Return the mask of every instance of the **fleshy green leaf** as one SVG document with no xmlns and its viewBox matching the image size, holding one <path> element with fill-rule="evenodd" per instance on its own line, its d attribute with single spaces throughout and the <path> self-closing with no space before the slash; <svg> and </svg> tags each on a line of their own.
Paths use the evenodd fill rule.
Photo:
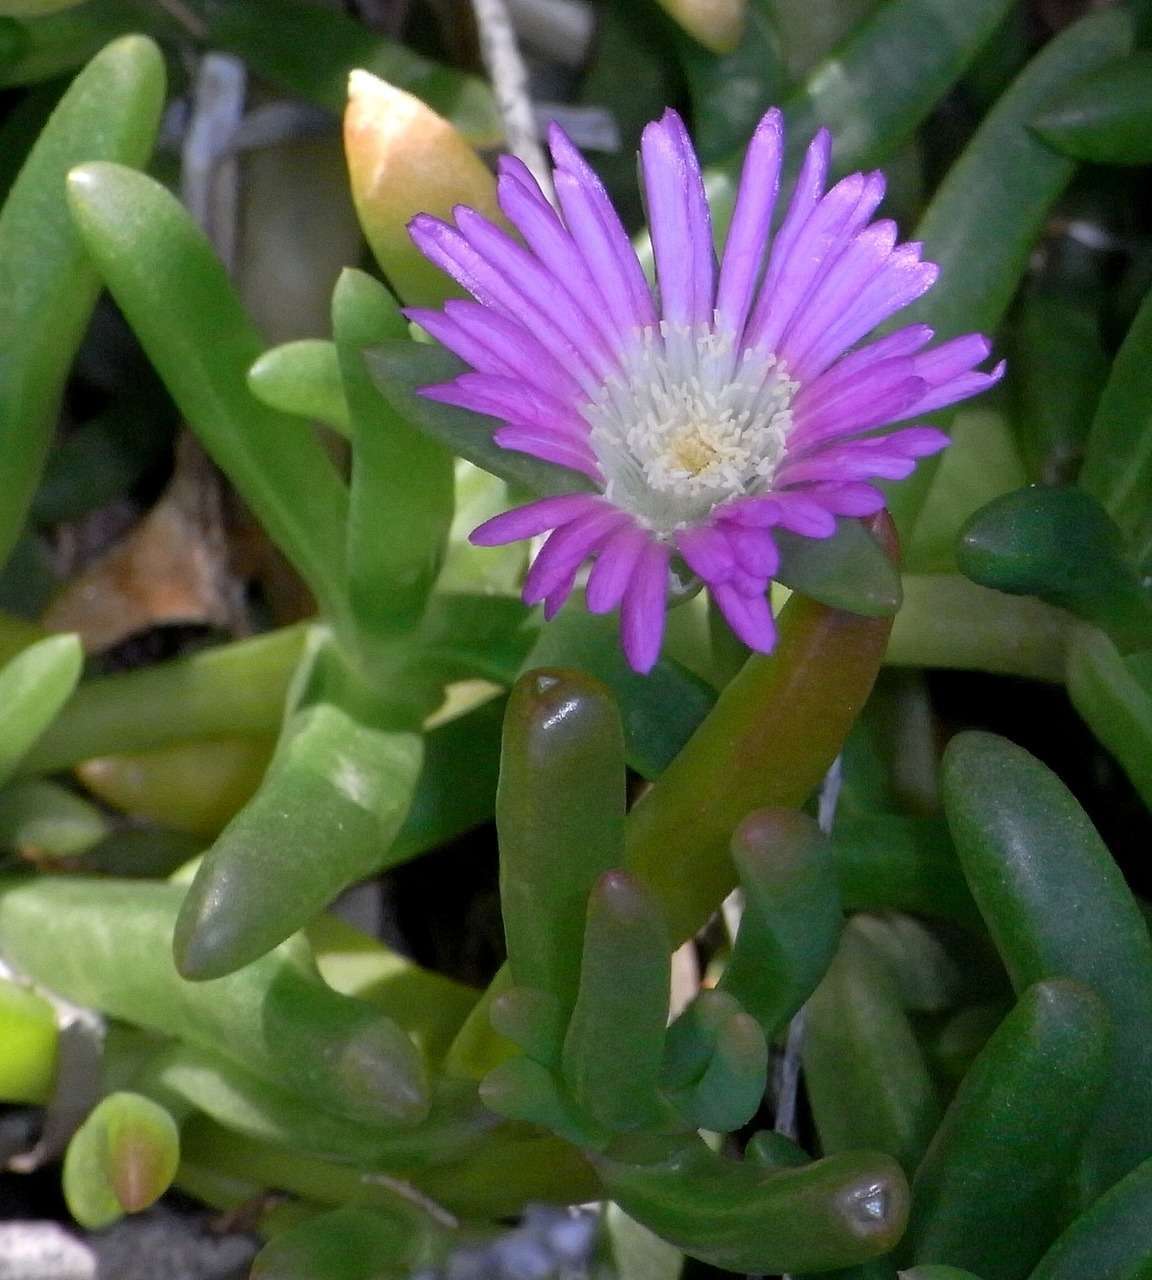
<svg viewBox="0 0 1152 1280">
<path fill-rule="evenodd" d="M 341 275 L 333 297 L 333 324 L 343 388 L 351 425 L 352 463 L 347 555 L 350 603 L 363 644 L 377 646 L 401 643 L 419 622 L 442 562 L 453 509 L 453 472 L 451 455 L 439 444 L 415 429 L 373 385 L 364 363 L 364 348 L 383 339 L 394 339 L 407 333 L 407 323 L 388 290 L 364 273 L 347 268 Z"/>
<path fill-rule="evenodd" d="M 728 685 L 681 751 L 630 812 L 627 827 L 627 868 L 655 889 L 665 905 L 674 941 L 681 941 L 699 928 L 735 883 L 735 873 L 728 850 L 732 832 L 749 813 L 760 808 L 792 808 L 804 803 L 826 773 L 872 686 L 888 636 L 889 621 L 842 613 L 794 595 L 780 613 L 778 646 L 772 656 L 753 655 Z"/>
<path fill-rule="evenodd" d="M 1079 483 L 1100 501 L 1121 528 L 1138 565 L 1145 569 L 1152 564 L 1152 507 L 1147 498 L 1152 489 L 1152 292 L 1148 293 L 1114 361 L 1110 378 L 1104 388 L 1089 437 Z"/>
<path fill-rule="evenodd" d="M 1061 33 L 1036 55 L 987 116 L 938 189 L 912 238 L 924 242 L 924 257 L 940 266 L 940 279 L 927 295 L 901 314 L 900 323 L 923 322 L 933 327 L 938 338 L 949 338 L 968 331 L 995 332 L 1026 269 L 1051 205 L 1071 180 L 1076 163 L 1052 151 L 1031 132 L 1030 123 L 1039 107 L 1072 76 L 1102 66 L 1129 51 L 1132 41 L 1132 22 L 1120 12 L 1091 13 Z M 937 463 L 924 458 L 911 478 L 892 489 L 889 508 L 902 533 L 908 535 L 929 491 Z"/>
<path fill-rule="evenodd" d="M 623 872 L 609 871 L 600 878 L 589 897 L 577 997 L 565 1039 L 562 1058 L 564 1079 L 581 1108 L 609 1129 L 626 1131 L 646 1127 L 661 1115 L 657 1087 L 660 1075 L 669 1000 L 670 944 L 659 907 L 649 891 Z"/>
<path fill-rule="evenodd" d="M 65 177 L 75 165 L 94 160 L 116 160 L 132 165 L 146 163 L 155 139 L 166 91 L 163 58 L 151 40 L 129 36 L 99 53 L 68 89 L 32 148 L 0 212 L 0 434 L 0 564 L 5 560 L 23 525 L 54 433 L 62 390 L 97 296 L 99 282 L 72 222 L 64 192 Z"/>
<path fill-rule="evenodd" d="M 962 531 L 957 555 L 960 570 L 981 585 L 1011 594 L 1035 595 L 1105 629 L 1124 653 L 1152 646 L 1152 595 L 1145 592 L 1134 570 L 1124 561 L 1122 533 L 1102 507 L 1083 488 L 1031 487 L 1003 496 L 975 514 Z"/>
<path fill-rule="evenodd" d="M 1077 1185 L 1082 1202 L 1088 1203 L 1141 1161 L 1152 1144 L 1152 948 L 1144 918 L 1121 873 L 1085 813 L 1057 777 L 1021 748 L 992 734 L 967 732 L 953 739 L 945 754 L 943 775 L 945 807 L 965 876 L 1017 992 L 1044 978 L 1072 978 L 1094 989 L 1111 1013 L 1115 1040 L 1110 1077 L 1083 1150 Z"/>
<path fill-rule="evenodd" d="M 744 911 L 731 958 L 718 987 L 736 998 L 772 1038 L 811 995 L 835 954 L 842 924 L 841 903 L 829 844 L 812 819 L 794 811 L 780 810 L 755 813 L 743 822 L 732 838 L 732 853 L 744 892 Z"/>
<path fill-rule="evenodd" d="M 256 397 L 269 407 L 280 412 L 318 421 L 347 436 L 350 430 L 348 408 L 341 379 L 338 354 L 334 343 L 320 339 L 304 339 L 285 343 L 264 352 L 249 369 L 247 379 L 249 388 Z"/>
<path fill-rule="evenodd" d="M 299 929 L 349 885 L 388 864 L 388 851 L 404 820 L 417 783 L 423 756 L 422 739 L 391 706 L 355 701 L 341 688 L 344 671 L 338 655 L 321 644 L 301 675 L 302 699 L 288 716 L 263 785 L 246 807 L 233 819 L 201 863 L 177 921 L 174 945 L 180 972 L 189 979 L 203 980 L 229 974 L 263 955 Z"/>
<path fill-rule="evenodd" d="M 874 1152 L 853 1152 L 826 1158 L 796 1169 L 765 1169 L 750 1161 L 737 1161 L 713 1154 L 696 1135 L 686 1138 L 623 1138 L 594 1162 L 611 1197 L 630 1215 L 690 1255 L 727 1270 L 772 1274 L 830 1270 L 855 1265 L 887 1252 L 901 1236 L 907 1212 L 907 1187 L 899 1168 L 890 1159 Z"/>
<path fill-rule="evenodd" d="M 103 1098 L 70 1141 L 64 1162 L 63 1189 L 71 1213 L 80 1225 L 94 1230 L 108 1225 L 126 1213 L 139 1212 L 153 1204 L 172 1184 L 179 1161 L 179 1132 L 171 1114 L 155 1102 L 136 1093 L 118 1092 Z"/>
<path fill-rule="evenodd" d="M 940 1261 L 972 1269 L 992 1280 L 1017 1280 L 1029 1274 L 1058 1227 L 1061 1215 L 1061 1193 L 1077 1159 L 1079 1142 L 1089 1124 L 1107 1072 L 1111 1032 L 1107 1011 L 1092 991 L 1078 983 L 1056 979 L 1029 987 L 994 1034 L 963 1080 L 915 1177 L 909 1231 L 903 1246 L 916 1262 Z"/>
<path fill-rule="evenodd" d="M 510 967 L 515 984 L 553 994 L 566 1014 L 577 996 L 588 895 L 601 873 L 620 865 L 623 852 L 625 777 L 621 724 L 610 692 L 596 680 L 567 671 L 535 670 L 521 677 L 511 693 L 506 714 L 496 815 L 500 839 L 501 896 Z"/>
<path fill-rule="evenodd" d="M 0 738 L 0 784 L 8 779 L 22 759 L 56 717 L 75 689 L 82 669 L 84 655 L 77 635 L 66 634 L 48 637 L 29 646 L 0 669 L 0 713 L 3 717 L 3 732 Z"/>
<path fill-rule="evenodd" d="M 588 614 L 580 602 L 573 602 L 539 632 L 534 645 L 524 661 L 524 667 L 563 666 L 584 670 L 605 683 L 614 693 L 623 723 L 628 764 L 648 779 L 655 778 L 673 760 L 716 702 L 713 688 L 670 657 L 662 657 L 647 676 L 640 676 L 630 668 L 621 648 L 616 618 Z"/>
<path fill-rule="evenodd" d="M 0 1042 L 5 1046 L 0 1058 L 0 1101 L 7 1104 L 19 1103 L 44 1104 L 50 1096 L 55 1080 L 58 1036 L 55 1011 L 47 1001 L 26 987 L 0 978 Z"/>
<path fill-rule="evenodd" d="M 1141 165 L 1152 163 L 1152 52 L 1138 50 L 1130 56 L 1077 79 L 1035 117 L 1033 127 L 1044 140 L 1059 151 L 1078 160 L 1098 164 Z"/>
<path fill-rule="evenodd" d="M 496 445 L 490 437 L 499 424 L 496 420 L 459 408 L 425 399 L 417 394 L 421 387 L 450 380 L 465 370 L 463 363 L 444 349 L 416 342 L 386 342 L 367 351 L 364 358 L 380 391 L 400 416 L 475 465 L 511 483 L 527 489 L 536 495 L 592 491 L 592 482 L 581 474 Z"/>
<path fill-rule="evenodd" d="M 366 1002 L 336 993 L 318 977 L 306 947 L 297 939 L 225 978 L 203 983 L 185 981 L 177 974 L 171 955 L 172 931 L 183 894 L 181 886 L 147 881 L 70 876 L 40 877 L 0 882 L 0 926 L 7 958 L 35 981 L 77 1003 L 223 1056 L 243 1070 L 301 1096 L 308 1104 L 350 1119 L 391 1128 L 417 1123 L 429 1110 L 423 1064 L 411 1041 L 392 1020 Z"/>
<path fill-rule="evenodd" d="M 781 561 L 776 577 L 784 585 L 826 605 L 870 617 L 890 617 L 898 611 L 903 598 L 899 570 L 862 522 L 854 519 L 838 520 L 836 533 L 828 539 L 814 539 L 778 530 L 773 535 L 780 549 Z"/>
<path fill-rule="evenodd" d="M 1031 1274 L 1034 1280 L 1079 1280 L 1088 1272 L 1102 1280 L 1124 1280 L 1145 1275 L 1152 1257 L 1147 1228 L 1152 1212 L 1152 1160 L 1146 1160 L 1095 1202 L 1083 1215 L 1075 1219 L 1055 1241 Z"/>
<path fill-rule="evenodd" d="M 346 489 L 321 444 L 291 419 L 268 410 L 246 388 L 247 370 L 265 348 L 206 238 L 176 199 L 150 177 L 105 162 L 74 169 L 69 177 L 70 204 L 80 233 L 99 270 L 190 426 L 254 511 L 266 531 L 292 561 L 329 615 L 341 620 L 346 616 L 344 542 L 348 503 Z"/>
<path fill-rule="evenodd" d="M 808 1006 L 803 1056 L 806 1085 L 823 1151 L 832 1153 L 863 1147 L 880 1150 L 898 1159 L 905 1169 L 914 1170 L 930 1140 L 940 1116 L 940 1105 L 922 1053 L 902 1003 L 894 975 L 869 941 L 854 927 L 845 930 L 841 948 Z"/>
</svg>

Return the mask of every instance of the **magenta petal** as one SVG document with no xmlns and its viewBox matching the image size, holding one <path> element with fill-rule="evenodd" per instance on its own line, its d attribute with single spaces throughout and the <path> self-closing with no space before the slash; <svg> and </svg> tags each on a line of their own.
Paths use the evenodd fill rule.
<svg viewBox="0 0 1152 1280">
<path fill-rule="evenodd" d="M 802 380 L 810 376 L 809 353 L 819 340 L 846 312 L 870 283 L 884 268 L 895 248 L 897 228 L 893 222 L 879 222 L 858 236 L 831 267 L 794 317 L 780 343 L 780 354 Z"/>
<path fill-rule="evenodd" d="M 738 499 L 719 508 L 713 514 L 714 518 L 739 525 L 755 528 L 768 528 L 780 523 L 780 506 L 775 497 L 769 498 L 750 498 Z"/>
<path fill-rule="evenodd" d="M 458 227 L 469 244 L 491 264 L 515 281 L 519 291 L 537 312 L 547 315 L 591 368 L 603 377 L 614 365 L 613 355 L 601 334 L 589 320 L 567 287 L 567 283 L 556 276 L 530 252 L 478 213 L 465 206 L 458 206 L 454 211 Z"/>
<path fill-rule="evenodd" d="M 630 318 L 633 326 L 638 329 L 655 325 L 658 319 L 649 287 L 629 238 L 601 181 L 559 126 L 552 124 L 549 129 L 549 145 L 556 167 L 554 178 L 558 199 L 570 231 L 583 252 L 603 294 L 613 309 Z"/>
<path fill-rule="evenodd" d="M 919 416 L 959 402 L 985 392 L 1000 381 L 1006 369 L 1006 362 L 1001 362 L 989 373 L 973 371 L 958 376 L 930 390 L 907 411 L 906 417 Z"/>
<path fill-rule="evenodd" d="M 765 592 L 754 595 L 743 594 L 730 586 L 722 584 L 711 589 L 713 597 L 733 632 L 749 648 L 757 652 L 770 653 L 775 646 L 776 638 L 775 624 Z"/>
<path fill-rule="evenodd" d="M 913 355 L 927 345 L 934 335 L 932 329 L 925 325 L 910 325 L 842 357 L 828 369 L 803 386 L 796 401 L 830 397 L 832 393 L 857 377 L 865 370 L 887 360 Z"/>
<path fill-rule="evenodd" d="M 867 517 L 876 514 L 886 506 L 886 497 L 881 491 L 866 483 L 860 482 L 826 483 L 814 485 L 810 491 L 821 503 L 838 516 L 853 517 Z"/>
<path fill-rule="evenodd" d="M 644 531 L 631 524 L 613 533 L 601 548 L 589 575 L 586 591 L 586 604 L 590 612 L 598 614 L 608 612 L 619 605 L 641 554 L 651 539 Z"/>
<path fill-rule="evenodd" d="M 503 357 L 473 335 L 465 331 L 444 312 L 418 308 L 404 308 L 404 314 L 409 320 L 419 325 L 442 345 L 465 361 L 473 368 L 481 372 L 508 375 L 515 374 L 516 370 Z"/>
<path fill-rule="evenodd" d="M 573 575 L 559 588 L 546 598 L 543 603 L 543 615 L 545 621 L 552 621 L 570 597 L 574 586 L 575 575 Z"/>
<path fill-rule="evenodd" d="M 795 533 L 812 538 L 823 538 L 832 536 L 836 528 L 835 519 L 825 506 L 816 499 L 799 493 L 789 491 L 775 494 L 780 510 L 779 525 Z"/>
<path fill-rule="evenodd" d="M 823 379 L 803 387 L 793 402 L 793 417 L 794 431 L 799 435 L 812 425 L 819 429 L 820 423 L 852 406 L 854 402 L 867 402 L 878 396 L 886 394 L 902 384 L 927 385 L 918 374 L 913 357 L 903 356 L 870 364 L 852 377 L 830 385 Z"/>
<path fill-rule="evenodd" d="M 864 190 L 865 180 L 862 174 L 853 174 L 839 182 L 817 205 L 798 234 L 791 250 L 784 260 L 771 292 L 763 291 L 752 314 L 746 335 L 748 344 L 770 351 L 778 350 L 781 338 L 830 256 L 835 255 L 841 247 L 844 228 Z"/>
<path fill-rule="evenodd" d="M 711 321 L 713 302 L 710 280 L 703 275 L 700 264 L 707 222 L 702 227 L 698 210 L 700 177 L 694 156 L 687 155 L 674 113 L 668 111 L 660 121 L 647 124 L 641 137 L 641 160 L 648 215 L 663 317 L 669 325 L 681 328 Z M 711 233 L 707 231 L 707 251 L 711 254 Z"/>
<path fill-rule="evenodd" d="M 775 541 L 768 530 L 736 527 L 726 530 L 728 538 L 733 547 L 739 564 L 744 572 L 765 581 L 774 576 L 779 566 L 779 552 Z"/>
<path fill-rule="evenodd" d="M 621 611 L 621 626 L 622 644 L 630 665 L 641 674 L 647 674 L 655 664 L 661 648 L 665 624 L 669 549 L 659 542 L 649 541 L 640 555 L 622 600 Z"/>
<path fill-rule="evenodd" d="M 918 355 L 916 361 L 918 374 L 931 384 L 940 384 L 972 369 L 984 361 L 991 352 L 991 344 L 982 334 L 970 333 L 943 343 Z"/>
<path fill-rule="evenodd" d="M 588 439 L 587 422 L 566 404 L 516 379 L 476 372 L 467 372 L 449 382 L 420 388 L 420 394 L 426 398 L 468 409 L 474 412 L 568 434 L 581 441 Z"/>
<path fill-rule="evenodd" d="M 814 482 L 882 479 L 899 480 L 906 478 L 916 468 L 914 459 L 896 451 L 874 451 L 863 453 L 853 448 L 858 442 L 850 442 L 844 445 L 831 448 L 811 458 L 782 468 L 779 474 L 780 484 L 808 484 Z"/>
<path fill-rule="evenodd" d="M 497 546 L 532 537 L 564 525 L 580 516 L 608 506 L 598 494 L 571 494 L 545 498 L 497 515 L 476 528 L 468 537 L 471 544 L 481 546 Z"/>
<path fill-rule="evenodd" d="M 691 570 L 707 582 L 721 582 L 731 575 L 736 566 L 733 549 L 724 533 L 715 527 L 704 525 L 683 529 L 676 534 L 675 543 L 677 549 Z"/>
<path fill-rule="evenodd" d="M 696 322 L 711 325 L 714 317 L 716 280 L 716 263 L 709 206 L 698 159 L 690 137 L 682 119 L 676 111 L 670 108 L 665 111 L 662 122 L 668 130 L 678 151 L 685 177 L 684 197 L 689 233 L 687 266 L 691 273 Z"/>
<path fill-rule="evenodd" d="M 538 387 L 559 399 L 571 403 L 583 398 L 580 385 L 523 325 L 491 309 L 471 301 L 452 299 L 445 304 L 444 314 L 460 331 L 502 360 L 518 376 L 530 385 Z"/>
<path fill-rule="evenodd" d="M 859 443 L 886 449 L 895 449 L 909 456 L 917 458 L 934 454 L 946 448 L 950 442 L 948 435 L 939 429 L 928 426 L 917 426 L 899 430 L 885 435 L 870 438 Z"/>
<path fill-rule="evenodd" d="M 586 558 L 609 536 L 629 520 L 625 514 L 607 504 L 603 504 L 595 510 L 577 517 L 552 533 L 532 564 L 523 586 L 523 600 L 530 605 L 535 604 L 562 588 L 572 580 Z"/>
<path fill-rule="evenodd" d="M 802 423 L 796 426 L 789 438 L 785 466 L 831 441 L 841 439 L 886 425 L 908 414 L 924 395 L 925 385 L 922 379 L 913 376 L 900 379 L 866 397 L 841 399 L 832 409 L 805 416 Z"/>
<path fill-rule="evenodd" d="M 781 112 L 774 108 L 761 119 L 746 152 L 730 227 L 725 244 L 718 287 L 716 308 L 720 327 L 738 336 L 742 333 L 759 276 L 771 228 L 772 214 L 777 199 L 783 146 L 783 121 Z"/>
<path fill-rule="evenodd" d="M 610 347 L 615 348 L 619 334 L 612 311 L 601 295 L 582 255 L 554 210 L 542 198 L 533 180 L 534 191 L 530 191 L 510 174 L 499 179 L 498 190 L 501 207 L 538 259 L 555 278 L 565 282 L 569 293 L 585 318 L 599 330 L 601 336 Z"/>
<path fill-rule="evenodd" d="M 806 376 L 815 377 L 839 356 L 884 321 L 905 307 L 932 287 L 939 274 L 935 264 L 919 261 L 920 245 L 908 244 L 894 250 L 880 270 L 852 301 L 841 316 L 802 357 Z"/>
<path fill-rule="evenodd" d="M 599 486 L 604 483 L 598 462 L 587 445 L 537 429 L 505 426 L 493 432 L 492 439 L 499 446 L 510 451 L 523 453 L 549 463 L 582 473 Z"/>
<path fill-rule="evenodd" d="M 789 261 L 794 246 L 810 215 L 822 196 L 830 157 L 831 139 L 827 130 L 821 129 L 809 145 L 783 222 L 771 242 L 767 265 L 745 333 L 745 345 L 752 345 L 762 316 L 770 306 L 775 295 L 782 272 Z"/>
<path fill-rule="evenodd" d="M 510 319 L 525 324 L 588 395 L 595 398 L 602 381 L 583 355 L 553 318 L 547 306 L 542 307 L 518 286 L 505 261 L 491 262 L 454 228 L 428 215 L 418 215 L 410 225 L 410 234 L 425 256 L 443 269 L 480 302 L 503 314 Z"/>
<path fill-rule="evenodd" d="M 859 200 L 849 219 L 844 232 L 846 240 L 854 237 L 866 227 L 870 219 L 882 202 L 886 193 L 887 181 L 885 175 L 878 169 L 865 175 L 865 183 Z"/>
</svg>

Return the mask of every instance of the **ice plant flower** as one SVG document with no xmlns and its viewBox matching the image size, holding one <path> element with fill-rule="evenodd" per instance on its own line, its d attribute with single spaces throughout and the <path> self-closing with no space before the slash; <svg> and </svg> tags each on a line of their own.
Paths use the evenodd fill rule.
<svg viewBox="0 0 1152 1280">
<path fill-rule="evenodd" d="M 875 515 L 886 501 L 873 481 L 908 477 L 919 458 L 944 449 L 948 437 L 928 425 L 884 429 L 977 394 L 999 379 L 1003 366 L 981 373 L 990 343 L 975 333 L 930 348 L 932 329 L 914 323 L 860 347 L 870 332 L 932 287 L 938 268 L 921 260 L 919 244 L 898 244 L 895 223 L 871 219 L 885 194 L 883 175 L 855 173 L 826 189 L 831 137 L 823 130 L 811 142 L 777 234 L 771 234 L 783 153 L 780 111 L 766 113 L 748 146 L 723 255 L 717 264 L 700 166 L 681 118 L 671 109 L 643 130 L 641 161 L 658 288 L 654 294 L 601 182 L 559 127 L 550 131 L 558 212 L 520 161 L 505 156 L 498 179 L 499 206 L 523 239 L 519 242 L 465 206 L 455 208 L 455 226 L 422 214 L 409 225 L 416 246 L 474 297 L 408 315 L 472 368 L 450 382 L 422 389 L 423 395 L 503 420 L 494 442 L 584 474 L 592 491 L 548 497 L 490 519 L 471 534 L 474 544 L 496 545 L 549 533 L 524 582 L 524 599 L 555 615 L 590 559 L 585 602 L 593 613 L 620 608 L 623 647 L 633 669 L 648 672 L 660 653 L 674 555 L 703 581 L 734 632 L 753 650 L 769 652 L 776 638 L 767 589 L 779 565 L 776 528 L 819 539 L 834 534 L 837 518 Z"/>
</svg>

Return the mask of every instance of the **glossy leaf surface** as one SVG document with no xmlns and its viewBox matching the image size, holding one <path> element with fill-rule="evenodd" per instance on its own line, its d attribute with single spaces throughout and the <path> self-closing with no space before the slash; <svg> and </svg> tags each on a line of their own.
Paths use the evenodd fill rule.
<svg viewBox="0 0 1152 1280">
<path fill-rule="evenodd" d="M 806 1034 L 803 1053 L 806 1084 L 823 1150 L 832 1154 L 862 1147 L 884 1151 L 910 1171 L 915 1168 L 935 1129 L 940 1112 L 935 1088 L 908 1018 L 893 972 L 862 933 L 851 927 L 844 934 L 839 952 L 807 1007 Z"/>
<path fill-rule="evenodd" d="M 861 618 L 794 597 L 781 613 L 779 644 L 771 657 L 753 656 L 720 695 L 717 703 L 676 758 L 628 815 L 627 867 L 655 889 L 665 905 L 674 942 L 682 940 L 698 928 L 733 885 L 736 877 L 727 850 L 732 831 L 754 809 L 800 806 L 823 777 L 872 686 L 887 638 L 889 621 Z"/>
<path fill-rule="evenodd" d="M 1105 1007 L 1089 988 L 1066 980 L 1053 980 L 1029 986 L 966 1074 L 915 1176 L 908 1237 L 902 1247 L 918 1262 L 943 1262 L 973 1270 L 992 1280 L 1019 1280 L 1028 1275 L 1059 1226 L 1061 1191 L 1076 1162 L 1080 1139 L 1087 1130 L 1107 1074 L 1111 1031 Z"/>
<path fill-rule="evenodd" d="M 64 1163 L 63 1188 L 70 1212 L 81 1225 L 93 1230 L 106 1226 L 126 1213 L 144 1211 L 171 1186 L 179 1161 L 179 1135 L 176 1123 L 166 1110 L 146 1097 L 130 1092 L 115 1092 L 102 1099 L 70 1141 Z"/>
<path fill-rule="evenodd" d="M 385 866 L 389 848 L 405 819 L 424 759 L 422 738 L 393 707 L 358 701 L 341 690 L 344 673 L 340 657 L 321 642 L 310 665 L 301 674 L 303 697 L 287 717 L 263 786 L 224 831 L 199 868 L 177 922 L 174 946 L 180 973 L 193 980 L 219 978 L 260 957 L 301 928 L 350 884 Z"/>
<path fill-rule="evenodd" d="M 1090 986 L 1104 1002 L 1113 1021 L 1114 1045 L 1111 1069 L 1096 1117 L 1086 1139 L 1079 1174 L 1080 1195 L 1086 1202 L 1128 1172 L 1152 1150 L 1152 1099 L 1149 1058 L 1152 1053 L 1152 949 L 1144 919 L 1117 866 L 1082 809 L 1055 775 L 1021 748 L 991 734 L 968 732 L 952 740 L 944 760 L 944 796 L 948 819 L 971 890 L 1017 991 L 1047 978 L 1071 978 Z"/>
<path fill-rule="evenodd" d="M 1105 629 L 1125 653 L 1152 646 L 1152 593 L 1147 592 L 1125 557 L 1122 533 L 1098 502 L 1079 487 L 1035 487 L 1006 494 L 975 514 L 962 531 L 957 553 L 960 570 L 981 585 L 1011 594 L 1034 595 Z"/>
<path fill-rule="evenodd" d="M 883 1155 L 863 1152 L 829 1157 L 801 1168 L 768 1169 L 714 1155 L 698 1137 L 622 1139 L 594 1163 L 613 1199 L 628 1213 L 692 1256 L 728 1270 L 768 1273 L 826 1270 L 853 1265 L 889 1250 L 902 1233 L 907 1212 L 907 1187 L 898 1167 Z"/>
<path fill-rule="evenodd" d="M 588 896 L 601 874 L 620 865 L 623 849 L 625 786 L 623 739 L 619 716 L 609 691 L 596 680 L 573 672 L 543 669 L 521 676 L 509 699 L 505 722 L 496 813 L 500 840 L 501 893 L 510 967 L 515 983 L 552 994 L 566 1011 L 573 1005 L 579 983 Z"/>
<path fill-rule="evenodd" d="M 817 986 L 836 951 L 842 923 L 841 903 L 829 844 L 813 820 L 794 811 L 764 811 L 750 815 L 734 833 L 731 849 L 746 900 L 740 928 L 719 989 L 732 995 L 759 1022 L 769 1040 L 790 1019 Z"/>
</svg>

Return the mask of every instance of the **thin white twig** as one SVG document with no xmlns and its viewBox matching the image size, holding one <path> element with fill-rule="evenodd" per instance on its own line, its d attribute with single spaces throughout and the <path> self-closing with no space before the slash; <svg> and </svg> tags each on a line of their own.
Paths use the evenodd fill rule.
<svg viewBox="0 0 1152 1280">
<path fill-rule="evenodd" d="M 505 0 L 471 0 L 480 38 L 481 56 L 492 83 L 505 129 L 508 149 L 528 167 L 549 199 L 553 198 L 552 180 L 539 139 L 528 83 L 528 72 L 519 48 L 515 30 Z"/>
<path fill-rule="evenodd" d="M 244 62 L 228 53 L 208 52 L 200 58 L 192 90 L 192 112 L 182 150 L 181 189 L 182 201 L 207 235 L 230 272 L 235 266 L 238 221 L 239 169 L 232 142 L 242 122 L 247 85 L 247 72 Z"/>
</svg>

